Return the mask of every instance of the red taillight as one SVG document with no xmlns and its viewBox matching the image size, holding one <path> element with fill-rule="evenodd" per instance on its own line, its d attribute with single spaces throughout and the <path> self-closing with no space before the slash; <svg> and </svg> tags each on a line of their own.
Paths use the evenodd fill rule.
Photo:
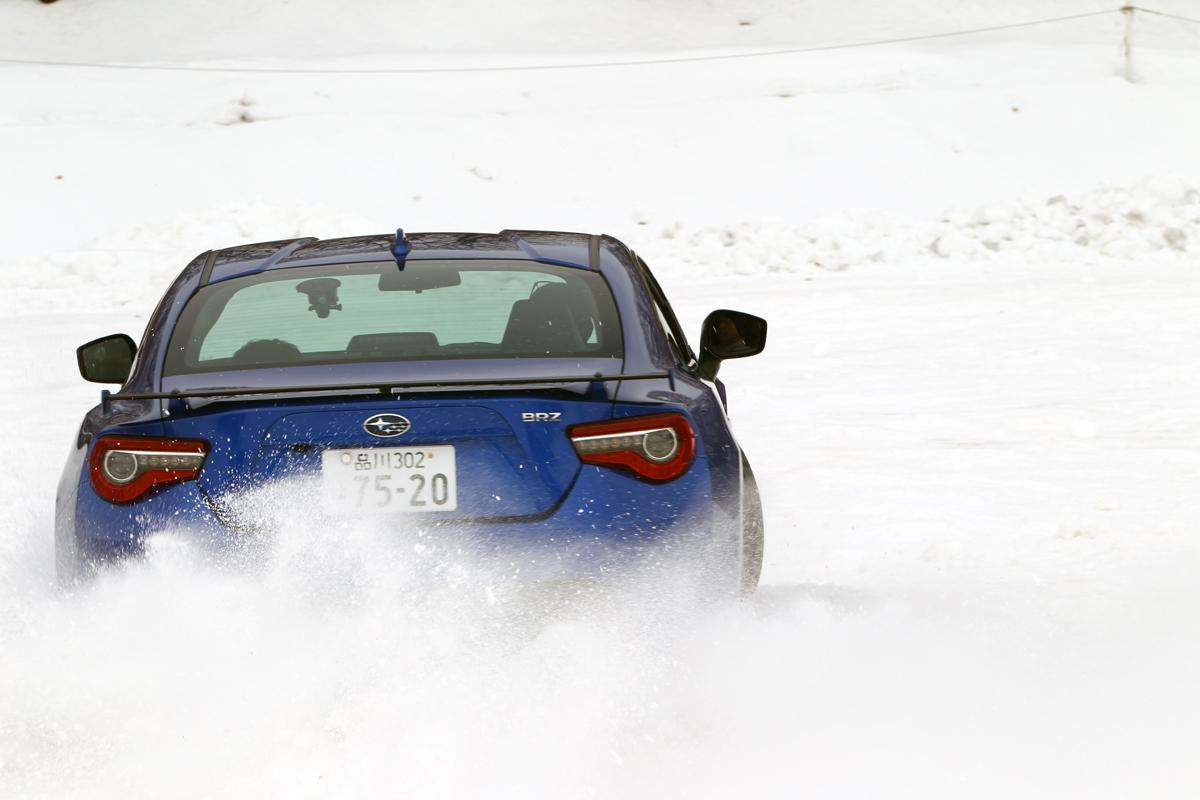
<svg viewBox="0 0 1200 800">
<path fill-rule="evenodd" d="M 206 441 L 185 439 L 117 436 L 104 436 L 95 442 L 89 460 L 89 472 L 92 486 L 101 497 L 113 503 L 130 503 L 157 486 L 194 479 L 199 475 L 209 448 Z"/>
<path fill-rule="evenodd" d="M 623 467 L 644 478 L 657 481 L 666 481 L 679 477 L 691 466 L 695 455 L 695 436 L 691 425 L 683 415 L 673 414 L 662 414 L 575 425 L 568 432 L 578 456 L 585 463 Z"/>
</svg>

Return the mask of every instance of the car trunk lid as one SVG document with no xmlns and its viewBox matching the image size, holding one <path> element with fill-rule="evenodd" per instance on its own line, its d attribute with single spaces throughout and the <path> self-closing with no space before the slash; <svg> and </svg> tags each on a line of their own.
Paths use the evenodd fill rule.
<svg viewBox="0 0 1200 800">
<path fill-rule="evenodd" d="M 202 490 L 220 506 L 246 490 L 295 478 L 315 478 L 328 488 L 335 472 L 352 469 L 350 462 L 372 461 L 374 465 L 363 470 L 358 493 L 332 505 L 328 492 L 308 496 L 324 515 L 412 511 L 440 521 L 471 521 L 538 517 L 552 512 L 569 490 L 581 467 L 565 431 L 572 424 L 610 417 L 612 404 L 604 391 L 580 394 L 557 390 L 488 393 L 484 396 L 433 394 L 384 399 L 373 397 L 210 404 L 194 413 L 172 418 L 167 427 L 178 436 L 208 435 L 213 446 L 199 480 Z M 453 502 L 428 503 L 431 477 L 440 474 L 453 484 L 440 489 L 453 489 Z M 389 435 L 374 434 L 364 423 L 381 418 L 387 423 L 401 417 L 404 422 L 379 431 Z M 428 469 L 422 482 L 414 462 L 404 463 L 404 452 L 422 454 L 419 469 Z M 402 489 L 408 496 L 384 504 L 384 492 Z"/>
</svg>

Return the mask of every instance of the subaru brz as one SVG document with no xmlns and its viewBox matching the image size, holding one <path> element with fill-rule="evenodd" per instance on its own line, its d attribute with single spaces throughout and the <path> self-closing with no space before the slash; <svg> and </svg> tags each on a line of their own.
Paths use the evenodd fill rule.
<svg viewBox="0 0 1200 800">
<path fill-rule="evenodd" d="M 750 467 L 730 428 L 725 387 L 716 376 L 722 360 L 757 355 L 765 345 L 767 322 L 750 314 L 718 309 L 706 318 L 694 353 L 658 283 L 641 257 L 610 236 L 538 231 L 392 234 L 325 240 L 305 238 L 216 249 L 197 256 L 167 289 L 138 345 L 124 333 L 103 337 L 77 348 L 78 369 L 87 381 L 119 385 L 85 415 L 62 475 L 56 500 L 56 557 L 59 576 L 73 581 L 105 563 L 138 555 L 157 530 L 195 529 L 220 542 L 253 535 L 229 511 L 240 494 L 284 480 L 308 480 L 313 489 L 302 494 L 305 515 L 450 531 L 516 550 L 533 545 L 567 576 L 596 578 L 656 546 L 703 550 L 719 565 L 711 579 L 748 593 L 758 583 L 763 551 L 763 523 L 758 492 Z"/>
</svg>

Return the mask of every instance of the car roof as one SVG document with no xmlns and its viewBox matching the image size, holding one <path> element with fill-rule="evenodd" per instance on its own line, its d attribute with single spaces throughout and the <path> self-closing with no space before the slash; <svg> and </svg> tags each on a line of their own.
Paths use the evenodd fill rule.
<svg viewBox="0 0 1200 800">
<path fill-rule="evenodd" d="M 494 260 L 525 260 L 585 269 L 596 269 L 593 242 L 600 238 L 589 234 L 568 232 L 503 230 L 498 233 L 411 233 L 404 236 L 410 248 L 405 260 L 487 259 Z M 203 285 L 274 269 L 354 262 L 394 260 L 395 233 L 322 240 L 310 237 L 248 244 L 216 250 L 209 254 L 201 281 Z"/>
</svg>

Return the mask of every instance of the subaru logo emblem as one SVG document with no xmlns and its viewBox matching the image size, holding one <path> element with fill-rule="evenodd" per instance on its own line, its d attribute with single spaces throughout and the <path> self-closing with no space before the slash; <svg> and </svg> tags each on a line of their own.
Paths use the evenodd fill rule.
<svg viewBox="0 0 1200 800">
<path fill-rule="evenodd" d="M 391 438 L 406 434 L 411 428 L 411 422 L 405 417 L 397 414 L 387 413 L 373 415 L 364 421 L 363 428 L 370 435 L 383 438 Z"/>
</svg>

